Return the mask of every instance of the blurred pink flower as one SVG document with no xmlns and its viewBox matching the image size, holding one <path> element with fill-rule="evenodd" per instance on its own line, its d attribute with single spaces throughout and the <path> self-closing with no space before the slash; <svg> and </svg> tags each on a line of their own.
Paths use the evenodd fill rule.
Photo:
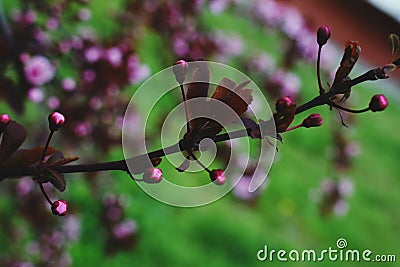
<svg viewBox="0 0 400 267">
<path fill-rule="evenodd" d="M 126 220 L 128 221 L 124 221 L 116 225 L 112 230 L 115 237 L 116 238 L 121 239 L 126 238 L 133 235 L 137 232 L 137 225 L 135 221 L 131 220 Z"/>
<path fill-rule="evenodd" d="M 127 65 L 128 73 L 128 79 L 131 84 L 136 84 L 142 81 L 148 77 L 150 76 L 151 72 L 150 68 L 146 65 L 140 63 L 138 58 L 135 56 L 130 56 L 128 59 Z"/>
<path fill-rule="evenodd" d="M 28 98 L 34 103 L 39 103 L 43 101 L 44 99 L 44 95 L 43 91 L 40 88 L 34 87 L 30 89 L 29 88 L 28 94 Z"/>
<path fill-rule="evenodd" d="M 34 56 L 30 58 L 25 62 L 24 70 L 26 78 L 32 85 L 36 85 L 39 86 L 44 84 L 48 82 L 54 78 L 55 73 L 56 69 L 55 68 L 46 57 L 40 56 Z"/>
<path fill-rule="evenodd" d="M 90 69 L 83 71 L 83 79 L 87 82 L 93 82 L 96 77 L 96 72 L 94 70 Z"/>
<path fill-rule="evenodd" d="M 123 54 L 120 48 L 116 47 L 111 47 L 113 48 L 108 49 L 105 54 L 104 56 L 107 61 L 113 66 L 115 67 L 119 67 L 121 65 L 123 57 Z"/>
<path fill-rule="evenodd" d="M 59 26 L 59 22 L 57 18 L 51 17 L 53 18 L 49 18 L 46 22 L 46 28 L 49 30 L 54 30 L 58 28 Z"/>
<path fill-rule="evenodd" d="M 67 91 L 73 91 L 75 89 L 76 85 L 76 84 L 75 80 L 69 77 L 66 78 L 62 80 L 62 84 L 61 84 L 63 89 Z"/>
<path fill-rule="evenodd" d="M 77 125 L 74 130 L 75 134 L 80 137 L 89 135 L 92 131 L 92 126 L 87 122 L 83 122 L 78 124 Z"/>
<path fill-rule="evenodd" d="M 177 35 L 173 37 L 173 49 L 177 56 L 182 56 L 189 52 L 189 47 L 187 43 L 183 37 L 178 35 Z"/>
<path fill-rule="evenodd" d="M 79 50 L 83 48 L 83 43 L 82 39 L 78 36 L 73 36 L 71 39 L 70 43 L 71 47 L 77 50 Z"/>
<path fill-rule="evenodd" d="M 229 0 L 211 0 L 209 4 L 210 11 L 214 14 L 219 14 L 223 12 L 228 8 L 231 3 L 231 1 Z"/>
<path fill-rule="evenodd" d="M 86 21 L 90 19 L 91 17 L 91 11 L 89 9 L 85 8 L 81 8 L 78 13 L 78 18 L 83 21 Z"/>
<path fill-rule="evenodd" d="M 90 63 L 93 63 L 99 60 L 102 54 L 102 52 L 100 48 L 93 46 L 85 50 L 84 55 L 85 55 L 85 59 Z"/>
<path fill-rule="evenodd" d="M 69 52 L 71 48 L 71 46 L 70 42 L 66 41 L 61 42 L 59 44 L 59 48 L 60 52 L 64 54 Z"/>
<path fill-rule="evenodd" d="M 275 84 L 279 86 L 281 91 L 281 95 L 295 96 L 299 93 L 301 85 L 301 80 L 295 73 L 282 69 L 278 69 L 272 76 L 270 81 Z"/>
<path fill-rule="evenodd" d="M 46 45 L 50 44 L 51 40 L 49 34 L 46 32 L 40 29 L 36 28 L 37 29 L 34 29 L 32 34 L 33 38 L 37 41 L 42 45 Z"/>
<path fill-rule="evenodd" d="M 47 104 L 49 108 L 55 110 L 53 109 L 57 109 L 60 105 L 60 100 L 56 97 L 54 96 L 50 96 L 48 99 Z"/>
</svg>

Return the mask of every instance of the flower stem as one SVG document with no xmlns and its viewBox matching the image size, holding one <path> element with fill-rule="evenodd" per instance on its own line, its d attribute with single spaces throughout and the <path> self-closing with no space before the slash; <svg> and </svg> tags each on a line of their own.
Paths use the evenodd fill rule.
<svg viewBox="0 0 400 267">
<path fill-rule="evenodd" d="M 336 108 L 350 113 L 362 113 L 370 110 L 370 108 L 369 107 L 359 110 L 354 110 L 343 107 L 332 102 L 331 105 Z"/>
<path fill-rule="evenodd" d="M 46 155 L 47 150 L 50 142 L 54 133 L 54 131 L 50 131 L 49 135 L 46 142 L 45 147 L 44 147 L 41 159 L 41 161 L 43 161 Z"/>
<path fill-rule="evenodd" d="M 194 152 L 188 151 L 187 151 L 190 156 L 204 169 L 209 173 L 211 173 L 211 171 L 199 160 L 197 158 L 193 153 Z"/>
<path fill-rule="evenodd" d="M 184 92 L 184 88 L 182 83 L 180 83 L 180 87 L 183 100 L 185 110 L 186 122 L 187 134 L 190 130 L 190 126 L 189 122 L 188 109 L 186 99 L 187 101 L 186 96 Z"/>
<path fill-rule="evenodd" d="M 43 186 L 43 183 L 39 182 L 39 186 L 41 191 L 50 205 L 52 205 L 52 203 Z"/>
<path fill-rule="evenodd" d="M 317 63 L 317 75 L 319 91 L 320 95 L 322 95 L 326 92 L 325 91 L 322 85 L 320 73 L 320 68 L 321 54 L 322 46 L 319 46 L 318 50 Z"/>
</svg>

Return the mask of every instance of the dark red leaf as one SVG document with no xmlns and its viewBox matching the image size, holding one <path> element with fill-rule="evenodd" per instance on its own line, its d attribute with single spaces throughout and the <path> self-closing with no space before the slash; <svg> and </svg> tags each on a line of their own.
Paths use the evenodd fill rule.
<svg viewBox="0 0 400 267">
<path fill-rule="evenodd" d="M 200 114 L 206 102 L 206 98 L 208 95 L 208 91 L 210 78 L 210 74 L 208 66 L 206 62 L 199 61 L 196 66 L 187 89 L 186 98 L 188 100 L 198 98 L 200 98 L 195 101 L 188 102 L 187 106 L 188 108 L 188 115 L 190 122 L 191 129 L 196 127 L 205 123 L 205 120 L 201 118 L 191 119 L 197 116 L 193 114 Z"/>
<path fill-rule="evenodd" d="M 252 101 L 252 89 L 244 89 L 244 87 L 248 85 L 251 81 L 246 81 L 237 86 L 234 82 L 229 79 L 225 78 L 221 81 L 221 83 L 217 86 L 216 90 L 212 96 L 213 99 L 216 99 L 230 106 L 236 113 L 236 114 L 240 116 L 247 110 L 248 106 Z"/>
<path fill-rule="evenodd" d="M 40 161 L 42 156 L 44 147 L 42 146 L 43 147 L 39 147 L 31 149 L 20 149 L 15 152 L 11 157 L 2 164 L 3 166 L 12 167 L 26 167 L 31 165 Z M 46 151 L 46 156 L 55 153 L 57 150 L 52 147 L 48 147 Z"/>
<path fill-rule="evenodd" d="M 48 165 L 49 168 L 57 168 L 61 166 L 77 160 L 80 158 L 76 156 L 73 157 L 63 158 L 56 161 Z"/>
<path fill-rule="evenodd" d="M 289 127 L 295 116 L 296 109 L 296 105 L 294 102 L 293 105 L 290 106 L 285 113 L 282 114 L 274 113 L 274 117 L 276 128 L 276 133 L 285 132 L 288 127 Z"/>
<path fill-rule="evenodd" d="M 188 85 L 188 89 L 186 95 L 186 99 L 191 99 L 199 97 L 207 97 L 208 93 L 209 84 L 210 78 L 210 74 L 208 66 L 206 62 L 199 61 L 193 72 L 193 74 L 191 78 L 191 82 Z"/>
<path fill-rule="evenodd" d="M 358 59 L 359 55 L 361 51 L 361 47 L 357 41 L 353 41 L 347 40 L 345 43 L 345 48 L 343 56 L 339 67 L 335 75 L 334 81 L 331 88 L 334 88 L 344 81 L 348 76 L 353 68 Z"/>
<path fill-rule="evenodd" d="M 3 135 L 2 141 L 0 145 L 0 164 L 2 163 L 11 157 L 23 143 L 26 137 L 26 132 L 24 127 L 20 124 L 15 121 L 11 120 L 5 129 Z"/>
<path fill-rule="evenodd" d="M 392 58 L 396 55 L 399 49 L 400 42 L 399 38 L 397 34 L 391 33 L 389 36 L 389 38 L 392 50 Z"/>
<path fill-rule="evenodd" d="M 47 180 L 51 183 L 61 192 L 65 191 L 66 187 L 66 181 L 63 174 L 57 172 L 51 169 L 47 169 L 48 173 L 46 175 Z"/>
</svg>

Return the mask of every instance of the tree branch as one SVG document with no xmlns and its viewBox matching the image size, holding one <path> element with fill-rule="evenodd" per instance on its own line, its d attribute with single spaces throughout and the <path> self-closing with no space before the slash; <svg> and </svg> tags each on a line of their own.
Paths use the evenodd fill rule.
<svg viewBox="0 0 400 267">
<path fill-rule="evenodd" d="M 62 173 L 77 173 L 92 172 L 116 170 L 128 172 L 131 171 L 128 166 L 139 166 L 138 169 L 133 171 L 134 174 L 143 172 L 143 164 L 149 163 L 149 159 L 161 157 L 187 150 L 184 139 L 183 139 L 174 145 L 126 159 L 114 161 L 89 164 L 63 165 L 53 170 Z M 329 92 L 319 95 L 307 102 L 297 107 L 295 114 L 299 114 L 315 107 L 327 104 L 327 106 L 331 104 L 330 98 L 336 94 L 349 89 L 356 84 L 369 80 L 374 80 L 387 78 L 379 67 L 369 71 L 352 80 L 345 81 L 337 88 L 332 88 Z M 9 178 L 16 178 L 26 176 L 35 176 L 40 174 L 40 169 L 35 166 L 30 166 L 28 167 L 18 168 L 0 167 L 0 181 Z M 249 128 L 244 129 L 218 135 L 212 138 L 216 143 L 226 141 L 232 139 L 241 138 L 251 136 L 252 129 Z"/>
</svg>

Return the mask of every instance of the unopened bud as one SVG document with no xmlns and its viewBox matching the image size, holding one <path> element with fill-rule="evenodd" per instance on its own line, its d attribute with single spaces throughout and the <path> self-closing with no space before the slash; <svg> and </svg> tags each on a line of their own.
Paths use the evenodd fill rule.
<svg viewBox="0 0 400 267">
<path fill-rule="evenodd" d="M 323 120 L 320 114 L 312 114 L 307 117 L 307 118 L 303 120 L 302 125 L 302 126 L 306 128 L 315 127 L 321 126 L 323 122 Z"/>
<path fill-rule="evenodd" d="M 53 214 L 55 215 L 62 216 L 66 215 L 68 209 L 68 205 L 66 201 L 62 199 L 60 200 L 58 200 L 52 203 L 51 208 Z"/>
<path fill-rule="evenodd" d="M 295 104 L 293 100 L 288 96 L 280 98 L 279 98 L 276 103 L 276 110 L 278 114 L 282 114 L 286 113 L 291 106 Z"/>
<path fill-rule="evenodd" d="M 182 84 L 184 82 L 186 74 L 188 68 L 188 64 L 187 62 L 183 60 L 180 60 L 176 62 L 173 67 L 173 72 L 175 76 L 176 80 L 179 84 Z"/>
<path fill-rule="evenodd" d="M 58 112 L 53 112 L 49 115 L 48 119 L 50 132 L 51 131 L 56 131 L 62 127 L 64 125 L 65 121 L 65 116 Z"/>
<path fill-rule="evenodd" d="M 4 114 L 0 115 L 0 134 L 2 133 L 11 120 L 8 114 Z"/>
<path fill-rule="evenodd" d="M 317 35 L 317 42 L 319 46 L 322 46 L 326 44 L 329 39 L 331 35 L 331 31 L 329 27 L 327 26 L 322 26 L 318 28 Z"/>
<path fill-rule="evenodd" d="M 211 171 L 209 175 L 212 182 L 218 185 L 223 185 L 225 183 L 226 179 L 225 174 L 224 176 L 224 171 L 221 169 L 215 169 Z"/>
<path fill-rule="evenodd" d="M 153 167 L 151 168 L 149 168 L 144 172 L 143 177 L 143 181 L 147 183 L 159 183 L 162 179 L 162 173 L 161 169 Z"/>
<path fill-rule="evenodd" d="M 388 105 L 388 101 L 386 97 L 382 94 L 378 94 L 373 96 L 369 104 L 369 109 L 373 112 L 383 111 Z"/>
<path fill-rule="evenodd" d="M 382 71 L 386 74 L 387 74 L 397 69 L 398 68 L 395 64 L 391 63 L 390 63 L 386 65 L 382 68 Z"/>
</svg>

